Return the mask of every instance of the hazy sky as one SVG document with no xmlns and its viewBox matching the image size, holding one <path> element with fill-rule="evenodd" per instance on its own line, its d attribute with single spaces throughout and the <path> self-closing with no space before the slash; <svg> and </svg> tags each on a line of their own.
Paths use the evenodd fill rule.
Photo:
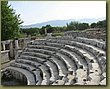
<svg viewBox="0 0 110 89">
<path fill-rule="evenodd" d="M 95 18 L 106 17 L 106 1 L 9 1 L 9 5 L 10 3 L 11 5 L 16 12 L 18 14 L 22 14 L 20 15 L 21 19 L 25 22 L 21 25 L 27 25 L 32 24 L 39 23 L 52 20 L 58 20 L 75 19 L 91 18 Z"/>
</svg>

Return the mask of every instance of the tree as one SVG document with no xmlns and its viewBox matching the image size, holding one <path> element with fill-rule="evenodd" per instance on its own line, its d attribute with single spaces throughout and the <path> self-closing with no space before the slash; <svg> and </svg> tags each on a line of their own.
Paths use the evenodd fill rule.
<svg viewBox="0 0 110 89">
<path fill-rule="evenodd" d="M 88 28 L 89 28 L 89 24 L 88 23 L 84 23 L 74 22 L 69 22 L 71 23 L 67 24 L 67 30 L 84 30 Z"/>
<path fill-rule="evenodd" d="M 15 14 L 15 10 L 9 6 L 11 6 L 12 5 L 8 5 L 8 1 L 1 1 L 1 34 L 2 32 L 1 36 L 1 40 L 6 40 L 16 38 L 20 36 L 20 24 L 23 23 L 20 18 L 20 15 Z"/>
<path fill-rule="evenodd" d="M 53 27 L 50 25 L 46 25 L 45 28 L 47 31 L 47 33 L 52 33 L 53 31 Z"/>
<path fill-rule="evenodd" d="M 87 23 L 79 23 L 79 29 L 77 30 L 84 30 L 88 28 L 89 28 L 89 24 Z"/>
<path fill-rule="evenodd" d="M 39 34 L 39 28 L 23 28 L 22 27 L 21 32 L 27 35 L 36 36 L 34 35 Z"/>
<path fill-rule="evenodd" d="M 97 23 L 91 23 L 90 27 L 93 28 L 97 27 Z"/>
<path fill-rule="evenodd" d="M 93 28 L 106 28 L 106 20 L 101 20 L 103 21 L 99 21 L 96 23 L 91 23 L 91 25 L 89 25 Z"/>
<path fill-rule="evenodd" d="M 106 20 L 102 20 L 104 21 L 98 21 L 97 23 L 97 27 L 102 28 L 106 27 Z"/>
<path fill-rule="evenodd" d="M 78 26 L 78 22 L 69 22 L 71 23 L 67 24 L 67 30 L 77 30 Z"/>
</svg>

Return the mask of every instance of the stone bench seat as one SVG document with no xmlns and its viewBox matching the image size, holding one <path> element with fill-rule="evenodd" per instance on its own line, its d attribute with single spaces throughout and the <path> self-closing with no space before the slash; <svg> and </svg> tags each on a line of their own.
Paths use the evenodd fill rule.
<svg viewBox="0 0 110 89">
<path fill-rule="evenodd" d="M 67 48 L 67 46 L 66 46 L 68 44 L 69 46 L 71 45 L 81 50 L 80 51 L 79 50 L 76 50 L 75 49 L 73 51 L 77 52 L 78 54 L 80 54 L 81 56 L 84 55 L 84 58 L 86 59 L 87 62 L 89 63 L 88 59 L 89 57 L 91 58 L 90 61 L 93 60 L 94 62 L 97 62 L 98 61 L 100 63 L 100 67 L 101 67 L 101 65 L 105 64 L 105 60 L 102 60 L 102 57 L 99 56 L 103 56 L 104 55 L 105 56 L 105 52 L 103 51 L 101 53 L 99 52 L 100 51 L 94 50 L 94 48 L 88 47 L 86 48 L 86 46 L 82 45 L 82 48 L 81 45 L 77 44 L 76 45 L 73 45 L 72 44 L 68 42 L 68 43 L 65 45 L 65 48 Z M 88 51 L 88 53 L 84 54 L 81 53 L 83 50 L 87 50 Z M 93 58 L 89 56 L 88 53 L 91 54 L 92 53 L 94 55 L 95 58 Z M 97 59 L 96 56 L 99 55 L 98 60 Z M 105 70 L 105 68 L 103 68 L 103 72 Z M 55 40 L 55 42 L 59 42 Z M 60 42 L 62 42 L 61 40 Z M 83 49 L 82 51 L 81 49 Z M 100 50 L 99 48 L 98 50 Z M 75 46 L 78 46 L 78 47 Z M 106 57 L 105 58 L 106 59 Z M 94 59 L 96 59 L 94 60 Z M 70 45 L 69 44 L 70 44 Z M 84 47 L 83 46 L 84 46 Z M 97 48 L 96 48 L 97 49 Z M 81 52 L 80 52 L 81 51 Z M 100 58 L 99 57 L 100 57 Z M 101 61 L 100 61 L 101 60 Z"/>
<path fill-rule="evenodd" d="M 91 45 L 83 43 L 78 42 L 74 40 L 72 40 L 72 42 L 71 40 L 69 44 L 75 46 L 79 47 L 80 49 L 81 47 L 87 49 L 87 47 L 89 51 L 90 51 L 95 54 L 96 52 L 97 54 L 97 52 L 101 54 L 102 55 L 106 55 L 104 51 L 101 49 Z M 54 39 L 54 42 L 59 42 L 57 40 L 55 41 Z M 61 40 L 61 42 L 62 42 L 62 41 Z M 94 53 L 94 52 L 95 52 L 95 53 Z"/>
<path fill-rule="evenodd" d="M 52 56 L 44 54 L 33 52 L 23 52 L 22 56 L 23 55 L 27 55 L 31 56 L 36 57 L 47 59 L 51 57 Z"/>
<path fill-rule="evenodd" d="M 57 55 L 61 56 L 61 57 L 65 62 L 67 65 L 68 70 L 73 71 L 75 72 L 77 68 L 77 63 L 76 65 L 74 61 L 73 61 L 67 56 L 61 53 L 57 53 Z"/>
<path fill-rule="evenodd" d="M 65 61 L 61 58 L 60 57 L 60 54 L 59 57 L 60 59 L 62 59 L 62 61 L 66 62 Z M 57 57 L 58 57 L 58 56 L 57 55 Z"/>
<path fill-rule="evenodd" d="M 58 59 L 58 54 L 57 57 Z M 64 61 L 63 59 L 62 61 Z M 55 56 L 55 55 L 54 54 L 54 56 Z M 60 58 L 60 57 L 59 56 L 59 58 Z M 64 65 L 64 62 L 63 63 Z M 65 65 L 66 65 L 66 64 L 65 63 Z M 65 66 L 65 68 L 66 68 L 66 67 Z"/>
<path fill-rule="evenodd" d="M 83 57 L 86 57 L 86 61 L 88 61 L 89 59 L 89 61 L 93 60 L 93 62 L 97 62 L 94 56 L 90 54 L 86 51 L 82 49 L 72 46 L 68 45 L 65 45 L 65 49 L 66 48 L 69 50 L 74 51 Z"/>
<path fill-rule="evenodd" d="M 17 59 L 16 62 L 18 63 L 22 63 L 30 65 L 35 67 L 37 71 L 37 72 L 35 71 L 33 71 L 34 75 L 36 73 L 38 73 L 40 73 L 35 76 L 39 79 L 36 79 L 36 83 L 37 81 L 36 85 L 41 85 L 41 83 L 43 79 L 41 75 L 42 73 L 43 75 L 43 73 L 39 67 L 39 66 L 43 65 L 41 63 L 35 62 L 29 60 L 23 59 Z M 39 71 L 40 72 L 38 72 L 38 71 Z M 34 72 L 35 72 L 35 73 L 34 73 Z"/>
<path fill-rule="evenodd" d="M 106 45 L 104 41 L 103 42 L 96 39 L 90 39 L 86 38 L 82 37 L 84 38 L 80 37 L 76 37 L 76 39 L 75 40 L 79 42 L 89 44 L 97 47 L 104 50 L 106 49 Z"/>
<path fill-rule="evenodd" d="M 28 59 L 32 58 L 31 59 L 34 57 L 27 56 Z M 36 60 L 36 59 L 35 58 L 35 60 Z M 45 63 L 46 63 L 46 62 L 45 61 Z"/>
<path fill-rule="evenodd" d="M 45 39 L 36 39 L 33 41 L 37 42 L 35 41 L 39 42 L 43 42 L 47 40 Z"/>
<path fill-rule="evenodd" d="M 41 43 L 36 42 L 38 43 L 33 43 L 33 45 L 42 45 L 55 47 L 63 47 L 64 45 L 64 44 L 52 43 L 48 41 L 44 42 L 46 43 L 41 42 Z"/>
<path fill-rule="evenodd" d="M 101 67 L 99 68 L 103 70 L 101 70 L 102 72 L 107 68 L 103 68 L 106 64 L 106 57 L 104 56 L 103 55 L 100 59 L 99 57 L 97 58 L 89 52 L 83 49 L 72 46 L 68 45 L 65 45 L 65 47 L 66 47 L 70 50 L 74 50 L 75 52 L 75 48 L 78 52 L 78 54 L 82 56 L 82 58 L 83 58 L 87 61 L 88 65 L 92 63 L 93 62 L 94 63 L 96 63 Z M 90 69 L 92 67 L 91 65 Z M 103 58 L 105 59 L 102 59 Z M 102 68 L 102 66 L 103 66 L 103 67 Z"/>
<path fill-rule="evenodd" d="M 67 40 L 58 40 L 60 39 L 56 40 L 49 39 L 48 41 L 47 39 L 47 42 L 56 43 L 67 44 L 71 42 Z"/>
<path fill-rule="evenodd" d="M 18 59 L 22 59 L 31 60 L 33 61 L 42 63 L 46 61 L 48 59 L 45 59 L 37 57 L 26 55 L 20 55 L 22 56 L 18 57 Z"/>
<path fill-rule="evenodd" d="M 65 67 L 61 60 L 59 60 L 53 56 L 52 58 L 48 58 L 51 60 L 55 62 L 58 68 L 59 74 L 59 76 L 65 76 L 68 72 L 67 68 Z"/>
<path fill-rule="evenodd" d="M 74 46 L 78 45 L 76 46 L 82 49 L 86 50 L 93 54 L 97 59 L 97 60 L 99 63 L 100 67 L 102 67 L 101 70 L 103 68 L 102 66 L 104 62 L 105 65 L 106 61 L 105 63 L 106 59 L 106 55 L 104 51 L 98 49 L 97 51 L 97 48 L 94 47 L 89 45 L 90 46 L 85 46 L 82 42 L 81 44 L 80 43 L 73 45 Z M 100 60 L 103 58 L 102 57 L 105 57 L 105 60 L 102 61 L 102 64 Z M 103 72 L 105 69 L 105 68 L 102 70 Z M 74 44 L 74 43 L 73 42 L 73 44 Z M 83 44 L 83 45 L 82 46 L 82 44 Z"/>
<path fill-rule="evenodd" d="M 70 56 L 72 60 L 75 60 L 75 62 L 77 65 L 79 69 L 81 65 L 82 66 L 84 66 L 82 67 L 87 69 L 87 63 L 86 63 L 82 60 L 76 57 L 76 55 L 75 55 L 71 52 L 67 50 L 63 49 L 61 50 L 66 53 Z"/>
<path fill-rule="evenodd" d="M 47 39 L 50 40 L 70 40 L 68 41 L 74 40 L 74 37 L 68 36 L 64 36 L 62 37 L 52 37 Z"/>
<path fill-rule="evenodd" d="M 71 41 L 71 45 L 73 46 L 77 46 L 78 47 L 89 51 L 95 55 L 95 56 L 100 55 L 106 56 L 105 51 L 102 50 L 96 47 L 86 44 L 73 41 Z"/>
<path fill-rule="evenodd" d="M 54 72 L 54 74 L 53 75 L 55 75 L 57 77 L 58 74 L 58 69 L 56 68 L 56 64 L 55 63 L 53 64 L 53 62 L 51 62 L 48 60 L 45 62 L 45 65 L 49 65 L 49 67 L 48 67 L 51 71 L 52 74 Z M 27 61 L 29 60 L 30 61 L 32 62 L 32 60 L 31 60 L 33 57 L 30 56 L 23 56 L 24 59 L 22 59 L 23 64 L 25 62 L 25 63 L 28 63 L 26 62 Z M 34 63 L 30 63 L 30 64 L 33 64 L 33 66 L 35 66 L 38 67 L 39 65 L 42 65 L 41 63 L 42 63 L 42 59 L 41 60 L 39 59 L 38 61 L 36 61 L 37 59 L 34 60 L 36 65 L 34 65 Z M 25 60 L 24 62 L 23 61 L 24 59 L 28 58 L 28 60 Z M 17 59 L 17 60 L 20 60 L 20 59 Z M 56 74 L 55 72 L 57 72 Z M 50 63 L 48 64 L 48 63 Z M 21 57 L 22 58 L 22 57 Z M 37 63 L 37 64 L 36 63 Z M 44 64 L 44 63 L 43 63 Z M 53 77 L 53 76 L 52 76 Z"/>
<path fill-rule="evenodd" d="M 15 60 L 10 63 L 10 68 L 10 69 L 8 69 L 15 77 L 21 80 L 23 80 L 21 79 L 27 80 L 22 82 L 27 82 L 28 85 L 106 85 L 106 54 L 105 50 L 106 48 L 105 41 L 103 41 L 99 39 L 88 39 L 91 38 L 87 36 L 83 37 L 84 34 L 86 35 L 86 33 L 83 34 L 79 32 L 75 32 L 78 33 L 73 36 L 68 36 L 50 37 L 46 37 L 46 39 L 38 39 L 30 41 L 27 43 L 26 44 L 22 51 L 23 52 L 20 52 L 17 50 L 16 54 L 19 54 L 15 56 Z M 31 77 L 29 81 L 25 76 L 29 76 L 32 77 L 33 81 L 31 79 Z M 33 82 L 33 83 L 28 82 L 30 81 Z M 12 70 L 11 67 L 13 68 Z M 29 74 L 24 74 L 27 73 Z M 30 74 L 32 75 L 27 75 Z M 17 71 L 16 69 L 17 67 Z"/>
<path fill-rule="evenodd" d="M 33 74 L 26 70 L 21 68 L 13 67 L 9 66 L 11 67 L 7 67 L 6 69 L 12 72 L 16 72 L 17 71 L 23 74 L 23 76 L 24 74 L 27 79 L 27 85 L 35 85 L 35 78 Z M 12 75 L 15 77 L 17 77 L 17 75 Z"/>
<path fill-rule="evenodd" d="M 36 68 L 26 64 L 19 63 L 15 63 L 15 65 L 10 65 L 12 66 L 22 68 L 26 68 L 24 69 L 28 70 L 33 73 L 33 74 L 35 75 L 33 76 L 39 77 L 39 79 L 40 79 L 42 78 L 38 76 L 40 75 L 35 74 L 34 73 L 38 72 L 34 70 L 36 70 Z M 48 70 L 44 65 L 42 65 L 38 67 L 42 70 L 43 74 L 43 79 L 41 83 L 41 85 L 44 80 L 45 80 L 49 82 L 49 80 L 51 76 L 50 77 L 50 72 L 48 72 L 49 68 Z M 37 80 L 36 81 L 38 82 L 38 77 L 37 79 L 36 77 Z M 34 71 L 35 72 L 33 72 L 33 71 Z M 40 80 L 40 81 L 41 81 L 42 80 Z M 37 83 L 37 84 L 38 84 L 38 83 Z"/>
<path fill-rule="evenodd" d="M 34 65 L 32 66 L 37 67 L 41 65 L 39 62 L 35 62 L 31 60 L 21 59 L 16 59 L 18 60 L 14 60 L 19 63 L 19 62 L 22 63 L 29 64 L 30 65 Z"/>
<path fill-rule="evenodd" d="M 45 62 L 49 67 L 50 68 L 52 77 L 50 79 L 51 81 L 55 81 L 58 77 L 59 76 L 59 72 L 57 67 L 56 64 L 51 63 L 53 62 L 48 61 L 46 62 Z"/>
<path fill-rule="evenodd" d="M 67 47 L 71 47 L 69 48 L 74 50 L 75 48 L 78 52 L 79 50 L 79 55 L 82 55 L 82 58 L 85 58 L 87 62 L 90 69 L 92 69 L 90 68 L 94 66 L 90 65 L 93 61 L 93 63 L 97 63 L 97 65 L 99 65 L 97 62 L 97 58 L 96 60 L 95 57 L 91 55 L 87 52 L 79 48 L 74 47 L 69 45 L 64 46 Z"/>
<path fill-rule="evenodd" d="M 35 74 L 37 75 L 35 75 L 37 79 L 36 80 L 36 85 L 41 85 L 43 79 L 41 75 L 40 76 L 40 71 L 36 69 L 37 70 L 32 72 Z"/>
<path fill-rule="evenodd" d="M 77 60 L 74 60 L 74 59 L 70 54 L 65 51 L 65 49 L 61 49 L 60 51 L 59 49 L 59 54 L 60 52 L 62 56 L 62 53 L 64 57 L 64 55 L 68 57 L 67 61 L 72 61 L 71 62 L 71 64 L 70 65 L 76 64 L 73 66 L 77 69 L 79 67 L 79 63 L 78 65 Z M 71 60 L 69 60 L 69 59 L 70 59 Z M 70 63 L 70 62 L 69 62 L 69 63 Z"/>
<path fill-rule="evenodd" d="M 67 69 L 67 65 L 66 62 L 65 62 L 63 57 L 60 57 L 62 56 L 58 53 L 57 53 L 53 55 L 55 57 L 62 62 L 62 63 L 65 67 L 65 69 Z"/>
<path fill-rule="evenodd" d="M 93 56 L 91 57 L 91 55 L 89 55 L 88 53 L 85 53 L 83 50 L 80 50 L 80 51 L 79 50 L 76 50 L 76 52 L 79 52 L 80 55 L 82 54 L 84 58 L 85 57 L 86 61 L 89 63 L 89 61 L 87 59 L 90 59 L 90 61 L 93 60 L 94 62 L 96 62 L 96 59 Z M 65 45 L 66 46 L 66 45 Z M 83 53 L 82 53 L 83 52 Z M 95 60 L 94 59 L 95 59 Z"/>
<path fill-rule="evenodd" d="M 94 61 L 93 63 L 89 63 L 90 61 L 88 62 L 88 66 L 91 68 L 87 68 L 90 70 L 88 70 L 90 74 L 91 71 L 95 73 L 96 71 L 96 73 L 99 72 L 100 72 L 101 75 L 101 69 L 98 63 Z M 83 51 L 81 50 L 80 54 L 81 53 L 83 53 L 84 52 L 84 54 L 86 53 Z M 90 55 L 88 54 L 89 55 L 88 60 L 90 56 Z M 71 49 L 73 48 L 70 46 L 68 46 L 72 48 Z M 86 55 L 83 55 L 85 56 L 86 56 Z M 66 46 L 67 46 L 67 45 L 66 44 Z M 92 57 L 92 59 L 93 59 L 93 58 Z M 93 64 L 94 64 L 94 65 L 93 66 Z"/>
<path fill-rule="evenodd" d="M 104 41 L 100 41 L 96 39 L 90 39 L 83 37 L 75 37 L 75 38 L 71 36 L 62 36 L 64 37 L 54 38 L 50 38 L 47 40 L 65 40 L 74 41 L 78 41 L 82 43 L 83 42 L 88 44 L 89 42 L 92 46 L 93 45 L 97 44 L 98 46 L 98 43 L 103 45 L 104 47 L 105 43 Z M 100 48 L 100 47 L 99 46 L 99 48 Z"/>
<path fill-rule="evenodd" d="M 60 49 L 60 48 L 53 47 L 49 46 L 39 45 L 28 45 L 29 48 L 35 48 L 40 49 L 44 49 L 52 51 L 56 51 Z"/>
<path fill-rule="evenodd" d="M 30 71 L 32 71 L 36 69 L 36 68 L 30 65 L 22 63 L 20 63 L 14 62 L 9 65 L 21 68 L 24 68 L 25 70 L 25 68 Z"/>
<path fill-rule="evenodd" d="M 61 57 L 60 59 L 62 59 Z M 64 60 L 63 59 L 63 61 L 64 61 Z"/>
<path fill-rule="evenodd" d="M 64 61 L 64 60 L 63 59 L 63 61 Z"/>
<path fill-rule="evenodd" d="M 43 80 L 41 84 L 42 85 L 49 85 L 50 78 L 51 78 L 50 74 L 47 69 L 44 65 L 43 65 L 39 67 L 39 69 L 40 67 L 43 72 Z M 45 81 L 45 82 L 44 83 L 44 81 Z"/>
<path fill-rule="evenodd" d="M 38 83 L 36 83 L 36 85 L 41 85 L 42 84 L 41 78 L 43 80 L 47 79 L 45 78 L 47 76 L 48 79 L 49 79 L 48 77 L 47 74 L 50 75 L 50 74 L 49 74 L 50 72 L 49 73 L 47 73 L 50 70 L 48 69 L 49 67 L 46 66 L 40 63 L 37 62 L 29 61 L 24 59 L 17 59 L 17 60 L 24 60 L 26 65 L 28 63 L 31 64 L 31 66 L 37 67 L 38 70 L 40 68 L 41 71 L 42 71 L 42 74 L 43 74 L 43 79 L 39 75 L 37 75 L 39 77 L 40 80 L 38 81 Z M 53 69 L 55 69 L 55 67 L 50 68 L 51 69 L 50 71 L 53 71 Z M 54 77 L 54 76 L 50 76 L 50 77 Z M 31 63 L 29 63 L 29 62 L 31 62 Z M 58 72 L 55 70 L 54 73 L 55 71 Z M 41 65 L 39 66 L 39 65 Z M 51 73 L 53 73 L 51 72 Z M 57 75 L 56 73 L 55 73 Z M 24 63 L 24 62 L 23 62 Z M 35 72 L 35 71 L 34 71 Z M 45 73 L 46 72 L 46 73 Z M 51 74 L 52 75 L 52 74 Z M 49 80 L 48 81 L 49 81 Z"/>
<path fill-rule="evenodd" d="M 37 80 L 42 81 L 38 79 L 42 79 L 40 76 L 40 71 L 36 69 L 36 68 L 32 66 L 27 64 L 19 63 L 14 62 L 14 63 L 11 64 L 12 67 L 16 67 L 28 70 L 30 72 L 34 75 L 36 83 L 39 81 Z"/>
<path fill-rule="evenodd" d="M 50 55 L 55 54 L 55 52 L 47 50 L 41 49 L 30 48 L 26 48 L 26 52 L 35 52 L 45 54 Z"/>
</svg>

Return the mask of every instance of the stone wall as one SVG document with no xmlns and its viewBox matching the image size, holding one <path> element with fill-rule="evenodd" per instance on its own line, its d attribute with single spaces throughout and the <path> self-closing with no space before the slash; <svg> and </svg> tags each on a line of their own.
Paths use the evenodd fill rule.
<svg viewBox="0 0 110 89">
<path fill-rule="evenodd" d="M 1 41 L 1 63 L 4 63 L 16 58 L 18 55 L 18 53 L 19 55 L 22 51 L 27 45 L 30 41 L 34 40 L 35 39 L 27 38 L 21 38 L 19 39 L 11 40 Z"/>
</svg>

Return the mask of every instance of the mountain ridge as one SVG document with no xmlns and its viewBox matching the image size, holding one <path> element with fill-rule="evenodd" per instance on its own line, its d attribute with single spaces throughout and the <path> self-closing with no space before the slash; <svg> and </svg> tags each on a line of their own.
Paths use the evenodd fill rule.
<svg viewBox="0 0 110 89">
<path fill-rule="evenodd" d="M 61 20 L 53 20 L 39 23 L 28 25 L 21 26 L 21 28 L 41 28 L 43 26 L 50 25 L 55 27 L 58 26 L 63 27 L 61 26 L 66 26 L 66 24 L 72 21 L 77 21 L 83 23 L 84 22 L 85 23 L 89 23 L 89 24 L 99 21 L 106 19 L 107 18 L 104 17 L 100 18 L 96 18 L 98 19 L 94 18 L 89 18 L 79 19 L 75 19 Z"/>
</svg>

